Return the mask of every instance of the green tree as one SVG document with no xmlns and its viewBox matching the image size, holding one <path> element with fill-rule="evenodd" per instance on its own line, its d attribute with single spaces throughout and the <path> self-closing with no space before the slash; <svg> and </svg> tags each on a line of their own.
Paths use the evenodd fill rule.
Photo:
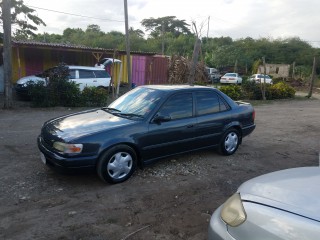
<svg viewBox="0 0 320 240">
<path fill-rule="evenodd" d="M 134 29 L 132 26 L 131 28 L 130 26 L 129 31 L 130 36 L 136 36 L 142 38 L 143 38 L 145 34 L 144 33 L 143 31 L 139 29 Z"/>
<path fill-rule="evenodd" d="M 35 31 L 38 29 L 37 26 L 42 25 L 46 26 L 42 19 L 41 20 L 38 16 L 34 15 L 35 10 L 28 7 L 24 4 L 23 0 L 11 0 L 11 9 L 12 25 L 15 25 L 17 28 L 15 32 L 14 31 L 14 36 L 19 39 L 27 39 L 31 36 L 36 36 Z M 1 9 L 0 7 L 1 25 L 2 23 L 2 9 L 3 1 L 1 1 L 0 3 Z"/>
<path fill-rule="evenodd" d="M 150 32 L 150 35 L 154 38 L 161 37 L 163 32 L 164 33 L 171 33 L 175 36 L 177 37 L 182 34 L 191 34 L 191 32 L 189 28 L 189 24 L 188 24 L 183 20 L 176 19 L 176 16 L 165 16 L 167 17 L 162 17 L 155 19 L 156 18 L 143 19 L 141 22 L 142 26 L 144 26 L 146 30 Z"/>
</svg>

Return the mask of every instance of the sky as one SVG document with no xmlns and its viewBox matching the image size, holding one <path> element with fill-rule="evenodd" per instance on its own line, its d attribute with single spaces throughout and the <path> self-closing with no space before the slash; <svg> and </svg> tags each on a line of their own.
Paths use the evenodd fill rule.
<svg viewBox="0 0 320 240">
<path fill-rule="evenodd" d="M 127 0 L 128 6 L 128 11 L 129 27 L 146 31 L 140 23 L 143 19 L 173 16 L 180 20 L 184 20 L 190 25 L 194 22 L 201 37 L 230 37 L 235 40 L 242 38 L 250 37 L 254 39 L 265 38 L 273 39 L 293 37 L 298 37 L 316 47 L 320 47 L 320 33 L 319 29 L 320 21 L 320 1 L 316 0 L 197 0 L 193 1 L 181 0 Z M 99 25 L 102 31 L 106 32 L 115 31 L 125 32 L 124 9 L 124 1 L 120 0 L 109 0 L 105 1 L 89 0 L 24 0 L 24 4 L 36 10 L 36 14 L 46 23 L 47 27 L 39 26 L 39 33 L 50 33 L 62 34 L 64 29 L 69 28 L 80 28 L 84 30 L 91 24 Z"/>
</svg>

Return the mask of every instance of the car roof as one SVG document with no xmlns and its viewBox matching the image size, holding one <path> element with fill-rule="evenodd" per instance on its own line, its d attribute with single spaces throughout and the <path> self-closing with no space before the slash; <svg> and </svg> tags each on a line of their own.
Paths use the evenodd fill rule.
<svg viewBox="0 0 320 240">
<path fill-rule="evenodd" d="M 249 180 L 241 185 L 238 190 L 243 200 L 251 201 L 270 206 L 288 211 L 320 221 L 320 217 L 318 213 L 320 212 L 320 203 L 319 205 L 320 191 L 319 185 L 320 179 L 320 167 L 302 167 L 298 168 L 293 168 L 274 172 L 259 176 L 250 180 Z"/>
<path fill-rule="evenodd" d="M 84 66 L 68 65 L 69 69 L 74 69 L 89 70 L 94 70 L 101 71 L 105 71 L 105 69 L 99 67 L 85 66 Z"/>
<path fill-rule="evenodd" d="M 144 86 L 139 86 L 141 87 L 153 89 L 156 89 L 166 91 L 172 91 L 189 90 L 208 90 L 212 90 L 216 88 L 211 87 L 196 85 L 142 85 Z"/>
</svg>

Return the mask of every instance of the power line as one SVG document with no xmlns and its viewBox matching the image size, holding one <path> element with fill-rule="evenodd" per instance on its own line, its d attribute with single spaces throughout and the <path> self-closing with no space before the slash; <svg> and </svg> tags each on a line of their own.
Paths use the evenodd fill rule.
<svg viewBox="0 0 320 240">
<path fill-rule="evenodd" d="M 123 22 L 125 21 L 119 20 L 108 19 L 92 17 L 83 15 L 75 14 L 64 12 L 54 10 L 50 9 L 43 8 L 34 6 L 26 5 L 27 6 L 31 8 L 39 9 L 42 10 L 52 12 L 68 15 L 80 17 L 85 18 L 100 20 L 105 21 L 119 22 Z"/>
</svg>

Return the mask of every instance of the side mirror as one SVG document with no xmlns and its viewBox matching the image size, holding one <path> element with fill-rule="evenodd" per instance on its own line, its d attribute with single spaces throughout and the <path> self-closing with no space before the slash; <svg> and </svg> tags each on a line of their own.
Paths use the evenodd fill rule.
<svg viewBox="0 0 320 240">
<path fill-rule="evenodd" d="M 153 122 L 159 124 L 162 122 L 167 122 L 171 120 L 171 117 L 168 115 L 157 115 L 153 118 Z"/>
</svg>

